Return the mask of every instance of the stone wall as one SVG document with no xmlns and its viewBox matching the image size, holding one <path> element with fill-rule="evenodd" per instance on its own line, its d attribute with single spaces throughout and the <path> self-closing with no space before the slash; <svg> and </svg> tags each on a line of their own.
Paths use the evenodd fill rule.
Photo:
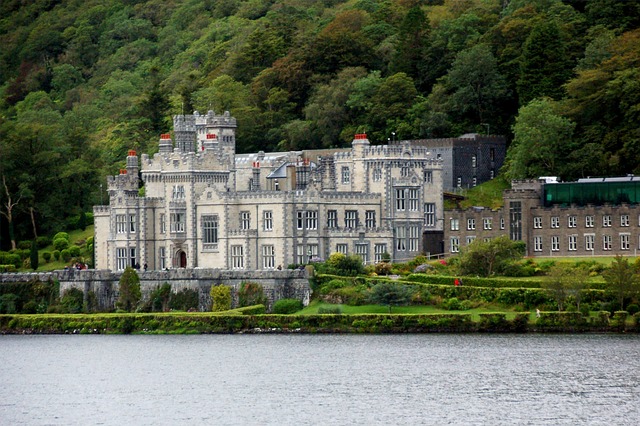
<svg viewBox="0 0 640 426">
<path fill-rule="evenodd" d="M 188 288 L 199 292 L 199 311 L 208 311 L 211 306 L 209 292 L 212 285 L 226 285 L 232 287 L 233 303 L 234 308 L 238 303 L 238 291 L 243 282 L 251 281 L 262 285 L 270 309 L 275 301 L 285 298 L 294 298 L 302 301 L 305 306 L 309 303 L 311 292 L 307 272 L 299 270 L 263 271 L 236 271 L 196 268 L 198 269 L 179 269 L 160 271 L 139 271 L 141 288 L 144 299 L 148 299 L 151 292 L 166 282 L 171 284 L 173 293 Z M 59 281 L 61 294 L 68 288 L 78 288 L 84 291 L 86 297 L 89 291 L 95 292 L 100 310 L 113 310 L 118 297 L 118 284 L 121 274 L 104 270 L 62 270 L 45 273 L 12 273 L 0 274 L 0 284 L 11 282 L 28 282 L 34 280 L 47 281 L 52 278 Z"/>
</svg>

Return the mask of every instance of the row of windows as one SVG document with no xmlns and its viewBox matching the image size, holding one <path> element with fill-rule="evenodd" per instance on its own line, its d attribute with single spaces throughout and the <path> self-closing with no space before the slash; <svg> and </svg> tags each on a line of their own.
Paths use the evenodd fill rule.
<svg viewBox="0 0 640 426">
<path fill-rule="evenodd" d="M 482 218 L 482 226 L 484 230 L 493 230 L 493 218 Z M 456 231 L 460 230 L 460 220 L 457 218 L 450 218 L 450 228 L 452 231 Z M 467 230 L 476 230 L 476 218 L 467 218 Z M 499 225 L 501 230 L 505 228 L 505 222 L 504 218 L 499 218 Z"/>
<path fill-rule="evenodd" d="M 130 214 L 132 215 L 118 214 L 116 217 L 116 232 L 119 234 L 136 232 L 136 215 Z"/>
<path fill-rule="evenodd" d="M 587 228 L 591 228 L 595 227 L 596 220 L 595 219 L 595 215 L 588 215 L 584 217 L 584 226 Z M 602 227 L 613 227 L 613 219 L 612 215 L 602 215 L 601 219 Z M 619 225 L 622 227 L 630 227 L 630 217 L 627 213 L 619 216 Z M 574 215 L 567 217 L 567 228 L 574 228 L 578 226 L 578 217 Z M 560 228 L 561 226 L 560 216 L 552 216 L 550 219 L 550 228 Z M 543 217 L 539 216 L 535 216 L 533 219 L 533 227 L 536 229 L 543 229 Z M 637 222 L 640 227 L 640 215 Z"/>
<path fill-rule="evenodd" d="M 584 250 L 590 252 L 596 250 L 596 236 L 593 234 L 584 234 Z M 619 250 L 630 250 L 631 246 L 631 234 L 619 234 Z M 578 241 L 579 235 L 566 235 L 567 247 L 567 251 L 578 251 Z M 603 252 L 613 250 L 613 242 L 614 240 L 612 235 L 603 235 L 601 240 Z M 561 250 L 561 236 L 551 236 L 549 242 L 549 250 L 553 252 Z M 545 250 L 542 236 L 534 236 L 533 243 L 534 252 L 541 252 Z M 640 249 L 640 240 L 639 238 L 638 245 Z"/>
<path fill-rule="evenodd" d="M 395 202 L 396 211 L 419 211 L 419 189 L 415 188 L 396 188 L 395 192 L 395 196 L 396 204 Z"/>
</svg>

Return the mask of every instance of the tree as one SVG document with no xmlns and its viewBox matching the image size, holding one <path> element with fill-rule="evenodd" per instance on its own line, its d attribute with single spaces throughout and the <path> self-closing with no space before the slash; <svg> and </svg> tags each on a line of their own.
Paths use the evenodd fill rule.
<svg viewBox="0 0 640 426">
<path fill-rule="evenodd" d="M 604 271 L 603 275 L 607 284 L 607 290 L 614 293 L 620 305 L 620 310 L 624 310 L 624 305 L 625 299 L 638 295 L 640 291 L 640 280 L 637 273 L 627 259 L 624 258 L 618 254 L 614 259 L 608 269 Z"/>
<path fill-rule="evenodd" d="M 514 140 L 508 150 L 507 157 L 507 175 L 512 179 L 534 178 L 551 175 L 562 175 L 567 166 L 566 159 L 576 147 L 572 142 L 574 123 L 556 113 L 556 105 L 553 100 L 546 98 L 531 101 L 528 105 L 521 107 L 513 127 Z"/>
<path fill-rule="evenodd" d="M 581 296 L 581 290 L 584 288 L 588 275 L 583 268 L 576 268 L 565 265 L 554 265 L 549 270 L 545 278 L 541 283 L 541 288 L 548 292 L 558 305 L 560 311 L 564 310 L 566 301 L 569 296 L 573 296 L 579 311 Z"/>
<path fill-rule="evenodd" d="M 221 285 L 212 285 L 210 291 L 210 295 L 212 302 L 212 311 L 215 312 L 227 311 L 227 310 L 231 309 L 231 290 L 229 286 Z"/>
<path fill-rule="evenodd" d="M 370 298 L 373 303 L 385 306 L 388 306 L 389 312 L 390 314 L 393 306 L 401 306 L 406 305 L 410 302 L 413 292 L 410 286 L 389 282 L 382 282 L 371 288 Z"/>
<path fill-rule="evenodd" d="M 261 304 L 265 305 L 267 301 L 264 292 L 262 285 L 252 282 L 243 282 L 240 287 L 238 292 L 238 296 L 239 306 L 241 307 L 257 305 Z"/>
<path fill-rule="evenodd" d="M 117 307 L 122 310 L 129 312 L 135 311 L 141 299 L 140 279 L 136 271 L 131 267 L 127 267 L 124 271 L 119 281 L 119 295 L 117 303 Z"/>
<path fill-rule="evenodd" d="M 460 270 L 463 275 L 477 275 L 487 277 L 501 272 L 511 262 L 521 259 L 524 253 L 524 244 L 520 241 L 511 241 L 508 236 L 501 236 L 487 241 L 477 239 L 463 249 L 460 255 Z"/>
<path fill-rule="evenodd" d="M 37 242 L 35 238 L 34 238 L 31 243 L 30 254 L 30 265 L 31 267 L 34 271 L 38 269 L 39 264 L 38 266 L 39 258 L 38 253 Z"/>
</svg>

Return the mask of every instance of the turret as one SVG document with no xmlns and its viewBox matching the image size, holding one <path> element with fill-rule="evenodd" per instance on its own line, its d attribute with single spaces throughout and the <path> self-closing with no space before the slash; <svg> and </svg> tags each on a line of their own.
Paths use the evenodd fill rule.
<svg viewBox="0 0 640 426">
<path fill-rule="evenodd" d="M 191 115 L 176 115 L 173 119 L 174 123 L 175 147 L 175 151 L 186 153 L 191 152 L 195 152 L 196 132 L 195 116 Z"/>
</svg>

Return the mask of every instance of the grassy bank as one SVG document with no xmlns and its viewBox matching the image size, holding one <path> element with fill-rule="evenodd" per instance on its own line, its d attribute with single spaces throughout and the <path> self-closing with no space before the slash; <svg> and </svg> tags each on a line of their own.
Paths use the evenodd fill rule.
<svg viewBox="0 0 640 426">
<path fill-rule="evenodd" d="M 612 318 L 607 311 L 586 317 L 577 312 L 543 312 L 538 319 L 529 312 L 517 313 L 487 313 L 377 314 L 270 315 L 245 315 L 236 311 L 231 314 L 197 313 L 114 314 L 32 315 L 0 315 L 0 333 L 5 334 L 185 334 L 288 332 L 311 333 L 423 333 L 454 332 L 461 333 L 484 332 L 640 332 L 640 314 L 631 317 L 625 312 L 617 312 Z"/>
</svg>

